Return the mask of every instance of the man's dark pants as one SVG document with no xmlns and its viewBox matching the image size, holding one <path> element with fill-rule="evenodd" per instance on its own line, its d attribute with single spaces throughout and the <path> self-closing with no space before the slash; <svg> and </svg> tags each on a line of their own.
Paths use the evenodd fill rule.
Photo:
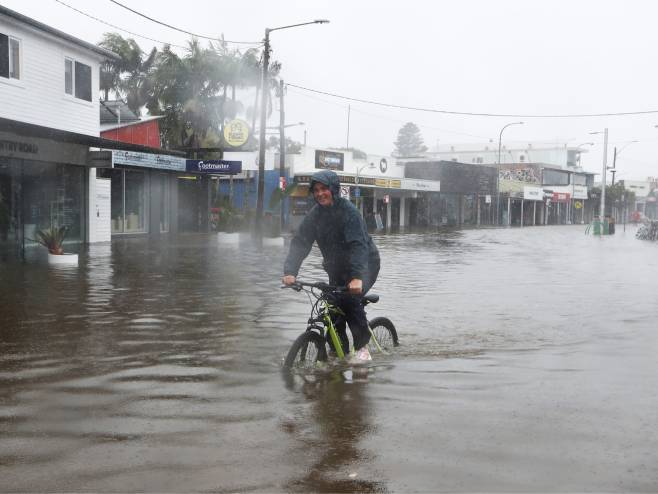
<svg viewBox="0 0 658 494">
<path fill-rule="evenodd" d="M 339 316 L 334 318 L 334 323 L 345 354 L 349 349 L 349 344 L 346 332 L 346 323 L 348 324 L 353 336 L 354 347 L 355 351 L 367 345 L 370 339 L 370 334 L 366 314 L 362 303 L 362 299 L 374 284 L 377 278 L 380 267 L 379 259 L 369 262 L 369 273 L 362 281 L 363 285 L 362 294 L 356 296 L 345 293 L 338 296 L 334 303 L 338 307 L 345 313 L 345 316 Z M 329 280 L 330 284 L 338 286 L 345 286 L 351 281 L 339 276 L 334 277 L 330 273 Z M 327 341 L 333 350 L 333 345 L 327 333 Z"/>
</svg>

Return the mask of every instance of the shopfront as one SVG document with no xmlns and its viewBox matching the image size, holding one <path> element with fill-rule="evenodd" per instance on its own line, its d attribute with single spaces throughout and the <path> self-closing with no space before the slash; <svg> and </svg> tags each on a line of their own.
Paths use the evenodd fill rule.
<svg viewBox="0 0 658 494">
<path fill-rule="evenodd" d="M 88 150 L 87 146 L 70 143 L 61 143 L 46 139 L 26 137 L 0 131 L 0 259 L 20 258 L 30 254 L 38 244 L 34 240 L 37 230 L 66 226 L 68 231 L 65 243 L 69 251 L 76 250 L 75 244 L 86 241 L 86 184 Z"/>
<path fill-rule="evenodd" d="M 126 151 L 117 151 L 112 152 L 112 167 L 97 169 L 97 177 L 111 180 L 111 235 L 142 234 L 157 235 L 176 231 L 178 195 L 177 176 L 185 172 L 185 159 L 181 157 Z"/>
</svg>

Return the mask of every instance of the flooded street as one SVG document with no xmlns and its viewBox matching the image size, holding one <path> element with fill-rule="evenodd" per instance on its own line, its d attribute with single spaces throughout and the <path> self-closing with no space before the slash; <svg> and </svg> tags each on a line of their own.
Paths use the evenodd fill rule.
<svg viewBox="0 0 658 494">
<path fill-rule="evenodd" d="M 603 239 L 584 235 L 582 226 L 475 230 L 450 233 L 375 236 L 382 258 L 382 272 L 372 292 L 382 295 L 379 305 L 369 306 L 369 316 L 387 315 L 396 323 L 402 347 L 392 356 L 375 356 L 372 367 L 359 371 L 337 368 L 307 382 L 286 383 L 280 371 L 282 360 L 295 337 L 304 330 L 310 307 L 305 294 L 278 288 L 285 249 L 221 246 L 213 236 L 181 236 L 173 243 L 149 243 L 141 239 L 90 247 L 81 254 L 80 268 L 52 268 L 40 257 L 23 265 L 0 264 L 0 491 L 187 492 L 297 491 L 386 492 L 466 491 L 658 491 L 658 376 L 657 370 L 658 244 L 636 240 L 634 226 Z M 302 268 L 300 279 L 321 279 L 320 257 L 315 251 Z"/>
</svg>

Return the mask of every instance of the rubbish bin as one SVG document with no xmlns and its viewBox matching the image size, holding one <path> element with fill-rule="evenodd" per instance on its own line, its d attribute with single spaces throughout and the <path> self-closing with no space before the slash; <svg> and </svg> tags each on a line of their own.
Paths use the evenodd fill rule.
<svg viewBox="0 0 658 494">
<path fill-rule="evenodd" d="M 607 217 L 605 217 L 602 223 L 602 227 L 601 232 L 602 235 L 608 235 L 609 233 L 609 218 Z"/>
<path fill-rule="evenodd" d="M 593 231 L 593 235 L 600 235 L 601 233 L 601 223 L 598 216 L 595 216 L 593 222 L 592 221 Z"/>
</svg>

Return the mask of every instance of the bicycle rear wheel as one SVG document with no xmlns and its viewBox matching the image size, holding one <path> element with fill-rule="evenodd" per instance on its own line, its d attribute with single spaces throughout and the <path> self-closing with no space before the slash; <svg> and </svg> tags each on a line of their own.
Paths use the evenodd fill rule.
<svg viewBox="0 0 658 494">
<path fill-rule="evenodd" d="M 388 351 L 399 345 L 397 331 L 391 320 L 385 317 L 378 317 L 369 321 L 369 325 L 378 343 L 382 350 Z M 371 352 L 377 352 L 378 350 L 377 346 L 371 338 L 370 342 L 368 343 L 368 347 Z"/>
<path fill-rule="evenodd" d="M 310 370 L 316 367 L 317 362 L 326 362 L 327 357 L 325 341 L 321 336 L 314 332 L 310 331 L 306 331 L 297 338 L 290 349 L 285 359 L 283 367 L 287 370 Z"/>
</svg>

